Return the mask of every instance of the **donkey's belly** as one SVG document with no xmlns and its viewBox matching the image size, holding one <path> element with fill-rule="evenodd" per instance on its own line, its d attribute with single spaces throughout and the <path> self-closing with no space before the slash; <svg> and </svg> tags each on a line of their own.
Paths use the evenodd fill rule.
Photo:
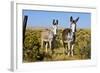
<svg viewBox="0 0 100 73">
<path fill-rule="evenodd" d="M 68 38 L 64 40 L 64 43 L 72 42 L 74 40 L 72 38 Z"/>
<path fill-rule="evenodd" d="M 64 43 L 68 43 L 68 41 L 66 40 L 64 40 Z"/>
</svg>

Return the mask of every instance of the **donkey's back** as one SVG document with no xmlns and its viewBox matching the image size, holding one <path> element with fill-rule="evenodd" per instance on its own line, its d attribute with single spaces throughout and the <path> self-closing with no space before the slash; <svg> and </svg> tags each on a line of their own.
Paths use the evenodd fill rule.
<svg viewBox="0 0 100 73">
<path fill-rule="evenodd" d="M 45 31 L 41 32 L 41 39 L 45 41 L 47 40 L 48 41 L 53 38 L 52 33 L 50 30 L 43 30 Z"/>
</svg>

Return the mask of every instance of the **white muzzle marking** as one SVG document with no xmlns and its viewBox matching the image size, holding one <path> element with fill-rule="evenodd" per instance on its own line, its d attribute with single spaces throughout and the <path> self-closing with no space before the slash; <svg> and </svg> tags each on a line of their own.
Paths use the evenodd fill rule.
<svg viewBox="0 0 100 73">
<path fill-rule="evenodd" d="M 71 26 L 72 32 L 75 32 L 75 24 L 72 24 Z"/>
<path fill-rule="evenodd" d="M 53 25 L 53 34 L 56 35 L 57 33 L 56 34 L 57 26 L 55 25 Z"/>
</svg>

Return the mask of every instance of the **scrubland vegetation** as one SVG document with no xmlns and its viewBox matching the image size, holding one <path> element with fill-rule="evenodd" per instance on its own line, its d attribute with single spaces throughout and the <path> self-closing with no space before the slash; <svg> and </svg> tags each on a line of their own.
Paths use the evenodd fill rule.
<svg viewBox="0 0 100 73">
<path fill-rule="evenodd" d="M 74 49 L 74 55 L 73 57 L 67 56 L 67 55 L 63 53 L 64 48 L 62 42 L 61 43 L 62 37 L 61 38 L 62 34 L 62 31 L 63 29 L 58 30 L 56 41 L 56 45 L 55 43 L 56 48 L 54 50 L 53 49 L 54 53 L 50 53 L 53 51 L 52 50 L 48 48 L 48 53 L 45 53 L 45 49 L 43 48 L 41 48 L 41 34 L 42 30 L 40 29 L 27 29 L 25 35 L 25 39 L 23 47 L 23 62 L 27 63 L 28 62 L 46 61 L 54 61 L 67 60 L 65 61 L 70 60 L 80 60 L 91 59 L 91 30 L 89 29 L 78 29 L 76 33 L 76 39 Z"/>
</svg>

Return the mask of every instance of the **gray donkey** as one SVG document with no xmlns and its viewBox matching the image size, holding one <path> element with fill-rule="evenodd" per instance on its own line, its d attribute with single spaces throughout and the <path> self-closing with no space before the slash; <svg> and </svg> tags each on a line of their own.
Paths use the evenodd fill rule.
<svg viewBox="0 0 100 73">
<path fill-rule="evenodd" d="M 57 33 L 58 25 L 58 20 L 53 20 L 53 23 L 51 24 L 53 24 L 51 29 L 45 29 L 45 30 L 41 32 L 41 48 L 45 48 L 45 52 L 47 53 L 48 52 L 47 48 L 49 47 L 51 50 L 52 46 L 52 42 L 54 39 Z"/>
<path fill-rule="evenodd" d="M 76 35 L 75 36 L 76 32 L 76 24 L 79 19 L 79 17 L 75 20 L 74 21 L 72 15 L 70 18 L 70 28 L 67 28 L 63 30 L 62 35 L 63 44 L 65 49 L 64 52 L 68 54 L 69 57 L 70 55 L 73 56 L 74 54 L 74 48 L 73 48 L 75 43 Z M 67 43 L 67 48 L 66 46 Z"/>
</svg>

